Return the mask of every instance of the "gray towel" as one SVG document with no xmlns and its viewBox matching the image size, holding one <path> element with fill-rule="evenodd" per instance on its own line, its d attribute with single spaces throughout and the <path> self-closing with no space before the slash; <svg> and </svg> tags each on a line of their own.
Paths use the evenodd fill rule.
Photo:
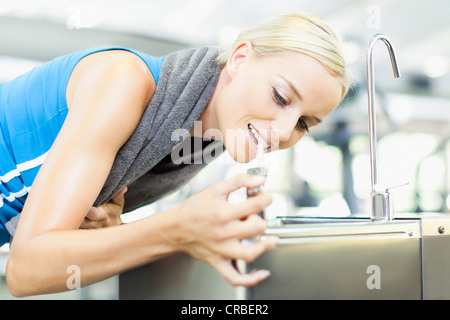
<svg viewBox="0 0 450 320">
<path fill-rule="evenodd" d="M 177 51 L 166 56 L 162 64 L 159 80 L 156 90 L 134 133 L 118 152 L 109 175 L 94 205 L 98 206 L 110 200 L 123 186 L 127 185 L 126 202 L 125 212 L 153 201 L 186 182 L 200 169 L 203 165 L 190 165 L 163 175 L 154 175 L 148 172 L 165 157 L 180 142 L 171 140 L 172 133 L 177 129 L 185 129 L 189 132 L 203 112 L 208 104 L 216 86 L 221 69 L 215 62 L 218 52 L 216 48 L 205 47 L 198 49 L 192 49 Z"/>
</svg>

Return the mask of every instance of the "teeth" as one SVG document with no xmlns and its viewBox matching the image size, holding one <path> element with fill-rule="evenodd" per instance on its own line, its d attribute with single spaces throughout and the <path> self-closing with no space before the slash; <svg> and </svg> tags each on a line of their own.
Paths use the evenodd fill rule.
<svg viewBox="0 0 450 320">
<path fill-rule="evenodd" d="M 251 131 L 254 135 L 256 138 L 258 142 L 258 144 L 262 143 L 263 146 L 266 150 L 269 147 L 267 143 L 265 142 L 263 138 L 261 138 L 257 132 L 251 124 L 250 123 L 249 127 Z"/>
</svg>

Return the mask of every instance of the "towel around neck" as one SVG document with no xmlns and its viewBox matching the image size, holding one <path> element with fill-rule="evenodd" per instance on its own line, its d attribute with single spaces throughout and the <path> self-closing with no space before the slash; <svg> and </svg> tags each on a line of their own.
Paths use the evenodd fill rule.
<svg viewBox="0 0 450 320">
<path fill-rule="evenodd" d="M 128 186 L 128 191 L 125 196 L 125 204 L 124 213 L 154 201 L 184 184 L 202 168 L 205 164 L 193 164 L 185 166 L 180 166 L 180 170 L 173 170 L 161 174 L 150 171 L 154 167 L 170 154 L 173 149 L 181 141 L 172 139 L 172 133 L 178 129 L 184 129 L 189 133 L 194 126 L 194 122 L 199 119 L 209 102 L 215 89 L 221 69 L 215 62 L 218 52 L 216 48 L 210 47 L 205 47 L 197 49 L 188 49 L 175 52 L 166 56 L 161 67 L 159 80 L 154 94 L 135 131 L 118 152 L 108 177 L 94 205 L 98 206 L 108 201 L 124 186 Z"/>
</svg>

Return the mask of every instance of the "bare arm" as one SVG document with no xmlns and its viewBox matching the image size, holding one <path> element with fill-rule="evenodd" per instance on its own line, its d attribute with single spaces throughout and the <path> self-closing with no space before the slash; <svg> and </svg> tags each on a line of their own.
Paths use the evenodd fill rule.
<svg viewBox="0 0 450 320">
<path fill-rule="evenodd" d="M 97 62 L 88 66 L 90 71 L 84 73 L 79 69 L 75 70 L 73 75 L 76 82 L 69 83 L 72 89 L 70 97 L 69 112 L 63 126 L 35 180 L 22 212 L 20 221 L 11 248 L 7 270 L 8 285 L 14 294 L 16 286 L 20 295 L 23 286 L 16 284 L 26 284 L 26 294 L 64 290 L 62 278 L 68 265 L 74 264 L 80 267 L 86 284 L 98 280 L 99 269 L 110 269 L 103 273 L 107 276 L 119 271 L 136 263 L 138 250 L 133 251 L 135 256 L 122 259 L 117 258 L 118 252 L 132 253 L 124 248 L 132 246 L 139 246 L 135 238 L 126 233 L 126 228 L 106 230 L 77 230 L 99 193 L 109 172 L 116 154 L 118 150 L 133 132 L 154 90 L 155 84 L 148 69 L 143 68 L 140 61 L 130 58 L 104 59 L 102 63 L 99 56 L 93 57 L 90 62 Z M 127 265 L 122 265 L 120 261 L 128 261 Z M 36 277 L 36 269 L 42 274 Z"/>
</svg>

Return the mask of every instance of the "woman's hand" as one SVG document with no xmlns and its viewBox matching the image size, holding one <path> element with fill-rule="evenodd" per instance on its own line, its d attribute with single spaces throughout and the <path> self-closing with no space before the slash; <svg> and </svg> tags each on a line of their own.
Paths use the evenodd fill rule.
<svg viewBox="0 0 450 320">
<path fill-rule="evenodd" d="M 264 183 L 265 177 L 242 174 L 214 185 L 191 197 L 181 204 L 179 208 L 180 229 L 174 230 L 175 242 L 180 250 L 186 252 L 195 258 L 207 262 L 219 271 L 225 279 L 235 286 L 252 286 L 267 278 L 271 274 L 266 270 L 260 270 L 242 275 L 236 267 L 236 260 L 240 259 L 250 263 L 263 253 L 276 246 L 278 238 L 274 236 L 264 236 L 252 242 L 242 242 L 241 240 L 263 235 L 266 228 L 266 222 L 257 214 L 272 202 L 272 197 L 268 194 L 263 193 L 238 204 L 231 204 L 226 201 L 230 193 L 244 187 L 257 187 Z"/>
<path fill-rule="evenodd" d="M 91 208 L 82 222 L 79 229 L 92 229 L 108 227 L 122 224 L 121 216 L 125 202 L 124 195 L 127 191 L 127 187 L 125 186 L 108 202 L 98 207 L 91 207 Z"/>
</svg>

